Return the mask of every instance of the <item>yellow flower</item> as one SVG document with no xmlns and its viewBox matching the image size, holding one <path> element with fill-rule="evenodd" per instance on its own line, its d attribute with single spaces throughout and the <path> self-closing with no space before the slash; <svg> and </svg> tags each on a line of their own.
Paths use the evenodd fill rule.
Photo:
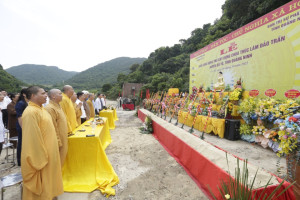
<svg viewBox="0 0 300 200">
<path fill-rule="evenodd" d="M 230 195 L 228 194 L 226 194 L 225 197 L 226 199 L 230 199 Z"/>
</svg>

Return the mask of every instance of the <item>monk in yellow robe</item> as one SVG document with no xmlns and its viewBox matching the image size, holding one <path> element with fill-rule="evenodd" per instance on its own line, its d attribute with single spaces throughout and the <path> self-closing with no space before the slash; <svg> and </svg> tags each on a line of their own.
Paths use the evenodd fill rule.
<svg viewBox="0 0 300 200">
<path fill-rule="evenodd" d="M 30 101 L 22 116 L 22 130 L 23 138 L 22 142 L 21 165 L 21 169 L 23 180 L 23 200 L 51 200 L 55 197 L 63 193 L 63 186 L 61 165 L 57 139 L 54 125 L 53 125 L 51 117 L 47 111 L 43 108 L 42 104 L 46 102 L 47 96 L 45 90 L 36 86 L 32 86 L 27 89 L 27 97 Z"/>
<path fill-rule="evenodd" d="M 51 89 L 48 94 L 50 101 L 49 103 L 45 108 L 51 116 L 52 118 L 53 124 L 55 128 L 57 136 L 58 143 L 60 156 L 61 164 L 62 167 L 63 165 L 67 154 L 68 146 L 68 133 L 67 120 L 65 115 L 59 103 L 62 99 L 62 92 L 58 89 Z"/>
<path fill-rule="evenodd" d="M 76 119 L 76 114 L 74 109 L 73 104 L 70 98 L 74 94 L 74 90 L 73 90 L 72 86 L 68 85 L 65 85 L 63 88 L 63 92 L 62 96 L 63 96 L 62 100 L 60 103 L 60 105 L 66 116 L 67 121 L 68 125 L 68 133 L 71 133 L 78 125 Z"/>
<path fill-rule="evenodd" d="M 89 95 L 89 99 L 86 101 L 90 109 L 90 117 L 93 118 L 95 117 L 95 109 L 92 101 L 93 101 L 95 96 L 93 95 L 95 94 L 90 93 Z"/>
<path fill-rule="evenodd" d="M 81 109 L 82 103 L 79 103 L 77 106 L 76 102 L 77 98 L 77 94 L 75 93 L 74 93 L 71 98 L 71 100 L 73 104 L 74 109 L 75 109 L 77 124 L 80 125 L 81 125 L 81 117 L 82 113 Z"/>
</svg>

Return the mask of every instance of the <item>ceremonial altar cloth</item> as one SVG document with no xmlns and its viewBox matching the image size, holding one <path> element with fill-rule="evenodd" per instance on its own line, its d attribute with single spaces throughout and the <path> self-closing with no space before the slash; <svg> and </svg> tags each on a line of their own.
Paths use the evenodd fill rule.
<svg viewBox="0 0 300 200">
<path fill-rule="evenodd" d="M 118 119 L 116 109 L 114 109 L 113 112 L 113 116 L 115 121 L 119 120 Z"/>
<path fill-rule="evenodd" d="M 194 125 L 194 128 L 200 131 L 205 131 L 203 132 L 209 133 L 213 132 L 214 134 L 219 136 L 220 138 L 224 138 L 225 126 L 225 119 L 212 118 L 212 117 L 209 118 L 206 116 L 198 115 Z M 191 127 L 193 123 L 194 119 L 194 117 L 190 115 L 188 117 L 185 122 L 185 118 L 188 113 L 189 112 L 184 112 L 180 111 L 179 118 L 179 123 L 183 123 L 184 121 L 184 124 Z M 207 122 L 206 130 L 204 130 L 205 125 Z M 208 122 L 207 119 L 207 117 L 208 118 Z"/>
<path fill-rule="evenodd" d="M 115 110 L 103 110 L 101 111 L 100 111 L 99 115 L 100 117 L 104 117 L 108 118 L 109 129 L 115 129 L 115 122 L 114 124 L 115 119 L 114 114 Z M 116 113 L 115 114 L 116 116 Z"/>
<path fill-rule="evenodd" d="M 108 195 L 115 195 L 115 190 L 111 187 L 119 183 L 119 179 L 108 159 L 105 153 L 104 149 L 111 143 L 111 139 L 108 127 L 108 120 L 104 118 L 105 125 L 97 125 L 93 134 L 90 124 L 91 119 L 83 124 L 73 131 L 73 135 L 68 138 L 69 145 L 67 157 L 62 170 L 63 172 L 63 181 L 64 191 L 69 192 L 91 192 L 96 189 L 98 189 L 103 193 Z M 94 135 L 96 136 L 86 137 L 86 135 Z M 84 132 L 79 130 L 85 130 Z"/>
</svg>

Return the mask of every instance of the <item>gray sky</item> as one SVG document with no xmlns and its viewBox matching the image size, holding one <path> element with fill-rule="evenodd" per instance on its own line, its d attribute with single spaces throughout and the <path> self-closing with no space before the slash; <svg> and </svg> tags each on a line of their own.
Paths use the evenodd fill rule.
<svg viewBox="0 0 300 200">
<path fill-rule="evenodd" d="M 4 69 L 21 64 L 41 64 L 51 66 L 57 66 L 62 69 L 70 71 L 81 71 L 117 57 L 125 56 L 130 57 L 148 57 L 151 52 L 162 46 L 172 46 L 178 43 L 180 39 L 187 39 L 192 31 L 207 23 L 213 23 L 216 18 L 220 18 L 222 13 L 221 7 L 226 0 L 211 0 L 207 1 L 193 0 L 83 0 L 0 0 L 0 62 Z"/>
</svg>

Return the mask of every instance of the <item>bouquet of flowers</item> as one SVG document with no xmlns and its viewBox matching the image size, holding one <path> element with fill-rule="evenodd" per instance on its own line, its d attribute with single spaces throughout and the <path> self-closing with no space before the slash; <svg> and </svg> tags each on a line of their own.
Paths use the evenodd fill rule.
<svg viewBox="0 0 300 200">
<path fill-rule="evenodd" d="M 230 93 L 229 100 L 233 101 L 237 101 L 241 99 L 242 97 L 242 88 L 236 88 L 233 90 L 234 91 Z"/>
<path fill-rule="evenodd" d="M 298 137 L 299 137 L 300 127 L 299 125 L 300 121 L 299 122 L 298 118 L 293 117 L 289 117 L 284 121 L 285 122 L 280 124 L 279 130 L 278 132 L 280 144 L 279 142 L 279 148 L 281 148 L 277 155 L 280 156 L 281 156 L 284 154 L 288 155 L 292 152 L 297 149 Z"/>
<path fill-rule="evenodd" d="M 264 126 L 253 126 L 252 133 L 255 135 L 264 135 L 265 132 L 268 131 Z"/>
<path fill-rule="evenodd" d="M 145 120 L 141 128 L 140 127 L 141 133 L 145 134 L 149 134 L 153 133 L 152 120 L 151 116 L 148 115 L 145 119 Z"/>
<path fill-rule="evenodd" d="M 257 106 L 257 100 L 254 98 L 251 97 L 246 99 L 241 102 L 238 110 L 238 113 L 240 113 L 242 118 L 245 120 L 247 124 L 250 124 L 251 122 L 251 117 L 254 113 L 255 115 L 256 104 Z"/>
<path fill-rule="evenodd" d="M 194 104 L 193 106 L 191 102 L 188 107 L 188 111 L 191 116 L 195 117 L 197 110 L 196 106 Z"/>
<path fill-rule="evenodd" d="M 273 141 L 277 141 L 276 136 L 278 136 L 278 134 L 275 130 L 271 130 L 271 131 L 268 138 L 272 138 Z"/>
<path fill-rule="evenodd" d="M 278 103 L 277 100 L 270 98 L 266 99 L 260 99 L 257 104 L 257 106 L 255 110 L 255 114 L 262 119 L 262 120 L 267 119 L 270 121 L 272 121 L 274 119 L 272 114 L 271 112 L 275 105 Z"/>
<path fill-rule="evenodd" d="M 250 125 L 246 124 L 241 124 L 240 129 L 240 134 L 245 135 L 252 135 L 253 133 L 252 134 L 252 129 Z"/>
<path fill-rule="evenodd" d="M 107 109 L 114 110 L 115 110 L 115 107 L 112 105 L 108 105 Z"/>
<path fill-rule="evenodd" d="M 192 89 L 192 93 L 189 97 L 190 100 L 192 101 L 196 95 L 198 90 L 197 91 L 197 87 L 193 86 Z"/>
<path fill-rule="evenodd" d="M 271 110 L 272 113 L 275 118 L 286 119 L 288 117 L 289 113 L 290 113 L 289 108 L 299 106 L 299 105 L 295 100 L 289 99 L 284 102 L 280 104 L 275 105 Z"/>
</svg>

